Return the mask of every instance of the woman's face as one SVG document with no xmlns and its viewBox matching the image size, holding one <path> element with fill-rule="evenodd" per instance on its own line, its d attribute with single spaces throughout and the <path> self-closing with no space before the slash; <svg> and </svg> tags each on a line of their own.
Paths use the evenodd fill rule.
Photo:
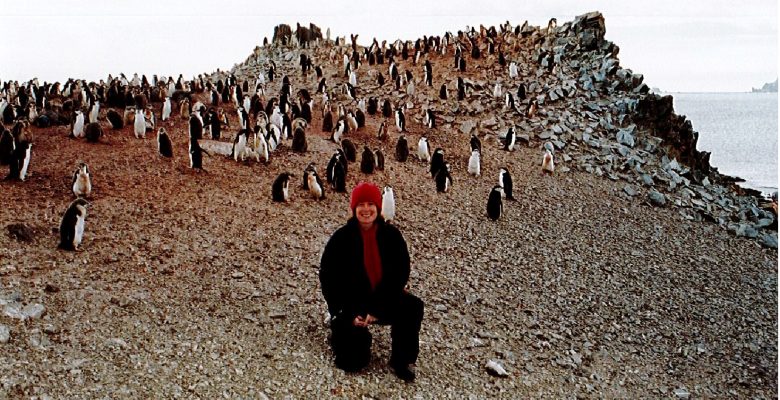
<svg viewBox="0 0 780 400">
<path fill-rule="evenodd" d="M 369 228 L 373 224 L 376 219 L 378 214 L 377 207 L 374 203 L 370 202 L 362 202 L 357 205 L 355 212 L 358 220 L 361 226 L 365 228 Z"/>
</svg>

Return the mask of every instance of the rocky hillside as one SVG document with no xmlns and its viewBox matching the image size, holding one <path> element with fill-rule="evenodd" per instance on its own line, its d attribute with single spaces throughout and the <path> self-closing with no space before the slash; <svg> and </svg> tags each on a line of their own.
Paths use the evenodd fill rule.
<svg viewBox="0 0 780 400">
<path fill-rule="evenodd" d="M 135 139 L 132 125 L 113 131 L 102 110 L 99 122 L 107 135 L 96 144 L 68 137 L 70 126 L 28 127 L 34 146 L 28 179 L 0 183 L 4 205 L 0 217 L 5 230 L 0 241 L 0 398 L 452 398 L 607 397 L 612 398 L 777 397 L 777 216 L 753 193 L 742 191 L 710 165 L 708 154 L 696 150 L 697 134 L 686 119 L 673 113 L 671 98 L 649 94 L 641 76 L 619 65 L 618 46 L 605 40 L 605 21 L 593 12 L 560 25 L 494 27 L 430 40 L 415 64 L 414 41 L 394 44 L 399 86 L 389 78 L 388 61 L 371 65 L 362 45 L 329 37 L 303 45 L 285 29 L 231 70 L 203 78 L 214 83 L 233 77 L 253 88 L 263 74 L 263 104 L 280 93 L 286 75 L 295 93 L 305 88 L 315 100 L 305 152 L 293 152 L 287 139 L 271 154 L 269 163 L 205 156 L 203 172 L 188 168 L 188 120 L 175 109 L 171 121 L 160 122 L 160 103 L 152 102 L 159 123 L 172 135 L 174 159 L 160 158 L 153 135 Z M 365 145 L 386 153 L 386 169 L 367 176 L 352 162 L 347 175 L 348 191 L 363 179 L 394 187 L 398 212 L 396 220 L 409 245 L 413 266 L 410 289 L 426 302 L 417 382 L 406 386 L 388 370 L 389 328 L 373 327 L 375 357 L 365 372 L 347 375 L 333 366 L 317 274 L 320 253 L 331 233 L 347 219 L 348 194 L 327 189 L 325 199 L 315 201 L 299 184 L 305 167 L 314 161 L 321 176 L 337 145 L 323 129 L 322 102 L 314 69 L 303 75 L 299 61 L 302 53 L 323 70 L 332 108 L 358 109 L 345 91 L 344 56 L 349 57 L 357 51 L 356 97 L 405 106 L 411 159 L 400 163 L 393 156 L 399 133 L 392 118 L 366 113 L 366 126 L 344 134 L 361 149 Z M 70 178 L 78 162 L 88 162 L 94 180 L 83 244 L 77 253 L 57 250 L 59 220 L 73 197 Z M 454 182 L 450 191 L 438 193 L 427 164 L 414 157 L 419 137 L 444 150 Z M 505 200 L 503 217 L 493 223 L 485 214 L 486 200 L 502 166 L 513 174 L 516 201 Z M 285 171 L 295 174 L 289 203 L 271 201 L 272 180 Z M 481 176 L 467 174 L 471 134 L 482 139 Z M 237 131 L 236 105 L 220 102 L 231 122 L 221 141 L 228 144 Z M 541 174 L 542 154 L 547 147 L 555 154 L 555 175 Z M 192 100 L 211 106 L 210 94 L 191 81 Z M 518 140 L 513 151 L 503 150 L 502 139 L 514 124 Z M 433 86 L 422 81 L 425 59 L 432 64 Z M 436 128 L 424 125 L 423 110 L 434 110 Z M 503 377 L 485 367 L 492 360 L 507 372 Z M 462 50 L 463 70 L 454 68 L 458 44 Z M 458 77 L 463 79 L 464 99 L 457 100 Z M 514 94 L 515 108 L 506 107 L 506 92 Z M 384 120 L 389 138 L 376 137 Z M 442 84 L 448 88 L 447 100 L 439 98 Z M 266 74 L 273 63 L 276 77 L 272 82 Z M 508 74 L 514 61 L 518 76 Z M 535 100 L 537 112 L 526 112 Z"/>
</svg>

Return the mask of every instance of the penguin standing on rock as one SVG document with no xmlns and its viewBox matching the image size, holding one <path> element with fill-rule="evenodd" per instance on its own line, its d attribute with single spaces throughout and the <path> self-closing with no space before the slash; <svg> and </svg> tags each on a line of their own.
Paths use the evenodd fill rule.
<svg viewBox="0 0 780 400">
<path fill-rule="evenodd" d="M 445 164 L 444 157 L 444 150 L 441 148 L 436 148 L 431 158 L 430 163 L 430 171 L 431 177 L 435 177 L 439 171 L 443 168 Z"/>
<path fill-rule="evenodd" d="M 511 175 L 506 168 L 500 168 L 498 180 L 498 185 L 503 189 L 503 193 L 508 200 L 516 200 L 513 196 L 513 183 Z"/>
<path fill-rule="evenodd" d="M 481 153 L 482 146 L 481 143 L 480 139 L 475 135 L 477 134 L 472 134 L 470 141 L 470 147 L 472 151 L 476 150 L 480 152 Z"/>
<path fill-rule="evenodd" d="M 171 140 L 166 131 L 162 126 L 158 131 L 157 139 L 158 145 L 158 151 L 162 157 L 171 158 L 173 157 L 172 148 L 172 144 Z"/>
<path fill-rule="evenodd" d="M 364 146 L 364 150 L 361 157 L 361 172 L 368 174 L 373 174 L 376 164 L 376 160 L 374 154 L 368 146 Z"/>
<path fill-rule="evenodd" d="M 189 150 L 190 160 L 190 168 L 200 171 L 204 171 L 202 164 L 202 158 L 204 153 L 208 155 L 208 153 L 200 147 L 198 140 L 194 138 L 190 138 Z"/>
<path fill-rule="evenodd" d="M 511 151 L 513 151 L 516 139 L 515 128 L 514 126 L 511 126 L 507 132 L 504 143 L 504 150 Z"/>
<path fill-rule="evenodd" d="M 290 178 L 295 176 L 287 172 L 279 174 L 272 184 L 272 200 L 275 202 L 285 202 L 289 201 L 289 182 Z"/>
<path fill-rule="evenodd" d="M 395 118 L 396 126 L 399 132 L 405 132 L 405 117 L 403 109 L 404 109 L 404 106 L 401 106 L 396 109 L 395 114 Z"/>
<path fill-rule="evenodd" d="M 86 163 L 80 163 L 73 175 L 72 188 L 73 193 L 77 197 L 89 197 L 92 189 L 90 175 L 88 167 Z"/>
<path fill-rule="evenodd" d="M 375 149 L 374 152 L 374 156 L 376 164 L 376 169 L 382 171 L 384 170 L 385 162 L 385 157 L 381 149 Z"/>
<path fill-rule="evenodd" d="M 549 173 L 551 176 L 554 172 L 555 166 L 553 156 L 549 149 L 545 149 L 545 154 L 543 155 L 542 166 L 542 173 Z"/>
<path fill-rule="evenodd" d="M 380 124 L 378 131 L 377 136 L 378 139 L 383 141 L 387 140 L 388 137 L 386 123 L 387 122 L 383 121 Z"/>
<path fill-rule="evenodd" d="M 60 242 L 58 246 L 61 250 L 77 251 L 82 242 L 85 225 L 85 219 L 87 215 L 87 207 L 89 203 L 84 198 L 76 198 L 69 206 L 62 218 L 59 229 L 60 237 Z"/>
<path fill-rule="evenodd" d="M 436 188 L 437 192 L 445 193 L 449 191 L 449 190 L 452 185 L 452 178 L 450 172 L 449 173 L 450 168 L 449 164 L 445 163 L 438 171 L 435 176 Z"/>
<path fill-rule="evenodd" d="M 143 109 L 139 108 L 135 112 L 134 129 L 134 133 L 136 138 L 145 138 L 146 128 L 146 124 Z"/>
<path fill-rule="evenodd" d="M 86 125 L 85 131 L 84 135 L 87 142 L 94 143 L 98 142 L 100 137 L 105 136 L 102 128 L 98 122 L 93 122 Z"/>
<path fill-rule="evenodd" d="M 72 126 L 72 131 L 71 133 L 72 137 L 79 138 L 83 136 L 84 132 L 85 121 L 84 120 L 84 116 L 81 110 L 76 110 L 75 114 L 75 118 L 74 122 Z"/>
<path fill-rule="evenodd" d="M 494 186 L 490 192 L 487 204 L 487 213 L 489 218 L 494 221 L 498 220 L 503 212 L 502 195 L 502 188 L 499 186 Z"/>
<path fill-rule="evenodd" d="M 403 134 L 398 139 L 395 150 L 395 154 L 396 160 L 400 162 L 404 162 L 408 159 L 409 153 L 409 149 L 407 140 Z"/>
<path fill-rule="evenodd" d="M 308 173 L 307 179 L 308 189 L 313 198 L 317 200 L 321 200 L 325 198 L 324 187 L 321 180 L 316 171 L 313 167 Z"/>
<path fill-rule="evenodd" d="M 419 139 L 418 144 L 418 157 L 420 161 L 429 162 L 431 160 L 428 143 L 428 139 L 424 136 Z"/>
<path fill-rule="evenodd" d="M 356 162 L 356 151 L 357 153 L 356 147 L 352 141 L 348 139 L 341 140 L 341 145 L 345 155 L 346 160 L 350 162 Z"/>
<path fill-rule="evenodd" d="M 166 121 L 170 118 L 171 112 L 172 110 L 170 97 L 166 96 L 163 105 L 162 109 L 161 118 L 162 121 Z"/>
<path fill-rule="evenodd" d="M 388 185 L 384 187 L 382 197 L 381 214 L 386 222 L 391 222 L 395 217 L 396 210 L 394 194 L 393 190 L 391 186 Z"/>
<path fill-rule="evenodd" d="M 480 177 L 480 152 L 477 150 L 472 150 L 471 156 L 470 156 L 468 164 L 468 173 L 476 177 Z"/>
<path fill-rule="evenodd" d="M 113 129 L 117 130 L 118 129 L 122 129 L 124 126 L 124 121 L 119 113 L 114 110 L 109 110 L 107 113 L 107 118 L 111 124 Z"/>
</svg>

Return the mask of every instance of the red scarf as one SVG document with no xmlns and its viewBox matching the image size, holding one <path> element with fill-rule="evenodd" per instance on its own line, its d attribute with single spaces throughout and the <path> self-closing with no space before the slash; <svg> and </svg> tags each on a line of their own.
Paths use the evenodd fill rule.
<svg viewBox="0 0 780 400">
<path fill-rule="evenodd" d="M 363 240 L 364 267 L 373 290 L 381 279 L 382 273 L 382 266 L 376 236 L 377 227 L 375 223 L 371 228 L 365 230 L 361 228 L 362 242 Z"/>
</svg>

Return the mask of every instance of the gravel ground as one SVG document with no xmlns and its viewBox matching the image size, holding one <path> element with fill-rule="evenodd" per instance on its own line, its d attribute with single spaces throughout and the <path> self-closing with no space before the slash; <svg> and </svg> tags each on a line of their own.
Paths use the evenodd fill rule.
<svg viewBox="0 0 780 400">
<path fill-rule="evenodd" d="M 369 116 L 367 128 L 346 135 L 357 143 L 386 148 L 386 170 L 367 176 L 351 163 L 346 183 L 350 191 L 361 179 L 394 186 L 397 205 L 396 222 L 409 244 L 412 261 L 411 290 L 426 302 L 416 383 L 404 385 L 388 369 L 389 327 L 375 327 L 374 359 L 364 373 L 346 374 L 333 366 L 317 274 L 321 252 L 331 233 L 347 220 L 348 194 L 327 191 L 325 200 L 313 200 L 299 185 L 304 167 L 314 160 L 321 176 L 336 146 L 320 128 L 320 112 L 308 132 L 309 152 L 291 153 L 288 142 L 272 155 L 270 164 L 238 163 L 220 156 L 206 157 L 202 174 L 188 169 L 186 121 L 176 116 L 166 127 L 173 137 L 175 160 L 159 158 L 153 134 L 145 140 L 134 139 L 131 126 L 115 132 L 102 120 L 108 136 L 99 145 L 67 138 L 68 128 L 32 129 L 35 144 L 28 181 L 0 183 L 4 207 L 0 208 L 0 310 L 0 398 L 561 398 L 565 397 L 650 398 L 777 398 L 777 252 L 707 222 L 686 221 L 674 208 L 657 208 L 624 194 L 623 184 L 572 169 L 552 176 L 540 174 L 541 143 L 534 140 L 511 153 L 499 149 L 496 131 L 483 130 L 482 176 L 467 175 L 469 136 L 458 130 L 459 122 L 430 131 L 420 123 L 420 101 L 407 115 L 410 146 L 426 133 L 433 148 L 441 147 L 452 166 L 454 186 L 449 193 L 437 193 L 426 164 L 413 158 L 401 164 L 392 157 L 398 132 L 390 127 L 390 139 L 383 143 L 374 138 L 381 116 Z M 89 163 L 94 186 L 82 250 L 76 253 L 57 250 L 59 220 L 73 197 L 70 188 L 71 174 L 80 161 Z M 515 180 L 515 202 L 505 201 L 505 214 L 496 222 L 489 221 L 484 208 L 501 166 L 508 166 Z M 441 81 L 452 79 L 451 55 L 434 59 L 435 88 L 418 87 L 419 97 L 435 98 Z M 290 203 L 271 202 L 271 182 L 283 171 L 295 173 Z M 8 224 L 23 223 L 33 230 L 32 242 L 18 241 L 6 233 Z M 314 78 L 302 79 L 293 62 L 278 66 L 300 86 L 315 92 Z M 506 377 L 492 376 L 484 366 L 494 359 L 509 373 Z M 488 78 L 497 70 L 475 66 L 467 76 Z M 364 82 L 366 95 L 398 96 Z M 479 99 L 491 113 L 501 113 L 488 99 Z M 344 81 L 328 66 L 328 81 Z M 315 53 L 315 62 L 322 62 L 327 53 Z M 276 94 L 280 81 L 268 85 Z M 400 64 L 419 73 L 408 61 Z"/>
</svg>

